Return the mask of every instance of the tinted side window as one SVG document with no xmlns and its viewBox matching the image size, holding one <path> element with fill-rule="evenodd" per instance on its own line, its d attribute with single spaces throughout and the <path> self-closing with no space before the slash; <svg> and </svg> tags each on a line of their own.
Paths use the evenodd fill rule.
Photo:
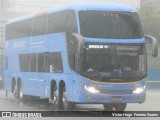
<svg viewBox="0 0 160 120">
<path fill-rule="evenodd" d="M 15 38 L 20 38 L 24 37 L 24 29 L 25 29 L 23 25 L 23 21 L 18 23 L 17 22 L 17 27 L 16 34 Z"/>
<path fill-rule="evenodd" d="M 63 71 L 62 59 L 61 54 L 60 52 L 53 52 L 55 53 L 51 52 L 53 53 L 41 53 L 35 54 L 37 53 L 29 54 L 23 54 L 19 55 L 20 68 L 21 72 L 48 72 L 49 74 L 50 70 L 50 66 L 54 67 L 53 68 L 53 71 L 56 73 L 62 73 Z M 6 63 L 8 63 L 8 59 L 6 59 Z M 7 65 L 8 67 L 8 64 Z"/>
<path fill-rule="evenodd" d="M 36 68 L 37 64 L 37 54 L 35 52 L 34 54 L 30 54 L 30 65 L 29 69 L 30 67 L 30 72 L 36 72 L 37 70 L 37 66 Z"/>
<path fill-rule="evenodd" d="M 32 28 L 32 19 L 27 19 L 29 20 L 25 20 L 20 22 L 8 24 L 6 27 L 6 40 L 17 39 L 17 38 L 30 37 L 31 36 Z"/>
<path fill-rule="evenodd" d="M 23 72 L 28 72 L 29 71 L 29 67 L 30 55 L 26 54 L 21 54 L 23 55 L 19 55 L 20 71 Z"/>
<path fill-rule="evenodd" d="M 53 65 L 53 61 L 54 57 L 53 59 L 53 53 L 46 53 L 45 58 L 45 72 L 50 72 L 50 65 L 54 66 Z"/>
<path fill-rule="evenodd" d="M 29 19 L 23 22 L 23 37 L 31 37 L 32 27 L 32 25 L 33 19 Z"/>
<path fill-rule="evenodd" d="M 77 25 L 76 16 L 75 12 L 73 10 L 70 10 L 66 11 L 65 17 L 65 21 L 66 29 L 69 33 L 77 33 L 78 31 Z"/>
<path fill-rule="evenodd" d="M 59 73 L 63 72 L 62 58 L 60 53 L 58 52 L 54 52 L 56 53 L 46 53 L 45 62 L 45 72 L 50 72 L 50 66 L 54 67 L 53 68 L 53 70 L 55 73 Z"/>
<path fill-rule="evenodd" d="M 15 35 L 16 37 L 17 24 L 15 23 L 11 24 L 8 24 L 6 27 L 6 40 L 15 39 L 16 38 Z"/>
<path fill-rule="evenodd" d="M 58 53 L 53 53 L 54 57 L 53 61 L 54 63 L 54 72 L 61 73 L 59 72 L 63 72 L 62 60 L 61 55 L 61 54 L 57 52 Z"/>
<path fill-rule="evenodd" d="M 64 12 L 56 12 L 58 13 L 53 13 L 49 15 L 48 20 L 49 18 L 48 27 L 48 31 L 47 32 L 48 34 L 61 32 L 65 32 L 65 16 Z"/>
<path fill-rule="evenodd" d="M 47 22 L 47 16 L 38 16 L 34 18 L 33 29 L 33 31 L 32 36 L 41 35 L 45 35 L 46 34 Z"/>
<path fill-rule="evenodd" d="M 45 70 L 45 65 L 44 67 L 45 63 L 45 53 L 38 53 L 38 72 L 44 72 Z"/>
</svg>

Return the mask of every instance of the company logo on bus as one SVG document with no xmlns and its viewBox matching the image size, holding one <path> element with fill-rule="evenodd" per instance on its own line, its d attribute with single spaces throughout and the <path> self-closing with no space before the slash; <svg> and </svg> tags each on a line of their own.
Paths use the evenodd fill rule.
<svg viewBox="0 0 160 120">
<path fill-rule="evenodd" d="M 26 46 L 26 42 L 25 41 L 22 41 L 18 42 L 14 42 L 13 47 L 14 48 L 24 48 Z"/>
</svg>

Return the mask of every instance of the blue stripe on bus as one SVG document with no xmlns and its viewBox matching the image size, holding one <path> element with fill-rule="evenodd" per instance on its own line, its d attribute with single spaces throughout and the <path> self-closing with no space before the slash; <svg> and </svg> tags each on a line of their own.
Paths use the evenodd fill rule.
<svg viewBox="0 0 160 120">
<path fill-rule="evenodd" d="M 139 43 L 145 43 L 145 39 L 144 38 L 136 39 L 105 39 L 91 38 L 84 38 L 84 41 L 87 42 L 100 42 L 104 43 L 102 42 L 109 43 L 118 43 L 116 44 L 123 43 L 129 43 L 127 44 L 132 43 L 136 43 L 134 44 Z"/>
</svg>

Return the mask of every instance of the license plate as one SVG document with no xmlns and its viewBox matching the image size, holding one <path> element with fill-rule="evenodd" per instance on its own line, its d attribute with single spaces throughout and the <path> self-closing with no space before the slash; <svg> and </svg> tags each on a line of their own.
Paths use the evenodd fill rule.
<svg viewBox="0 0 160 120">
<path fill-rule="evenodd" d="M 112 102 L 122 102 L 122 97 L 112 97 Z"/>
</svg>

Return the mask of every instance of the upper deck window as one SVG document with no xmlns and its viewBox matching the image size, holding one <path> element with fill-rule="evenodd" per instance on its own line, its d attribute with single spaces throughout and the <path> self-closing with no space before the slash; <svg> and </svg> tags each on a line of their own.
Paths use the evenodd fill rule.
<svg viewBox="0 0 160 120">
<path fill-rule="evenodd" d="M 104 11 L 86 10 L 79 11 L 80 30 L 82 35 L 85 37 L 94 38 L 99 38 L 118 39 L 131 39 L 142 38 L 143 36 L 143 31 L 139 17 L 139 16 L 137 13 L 133 12 L 120 12 Z"/>
</svg>

